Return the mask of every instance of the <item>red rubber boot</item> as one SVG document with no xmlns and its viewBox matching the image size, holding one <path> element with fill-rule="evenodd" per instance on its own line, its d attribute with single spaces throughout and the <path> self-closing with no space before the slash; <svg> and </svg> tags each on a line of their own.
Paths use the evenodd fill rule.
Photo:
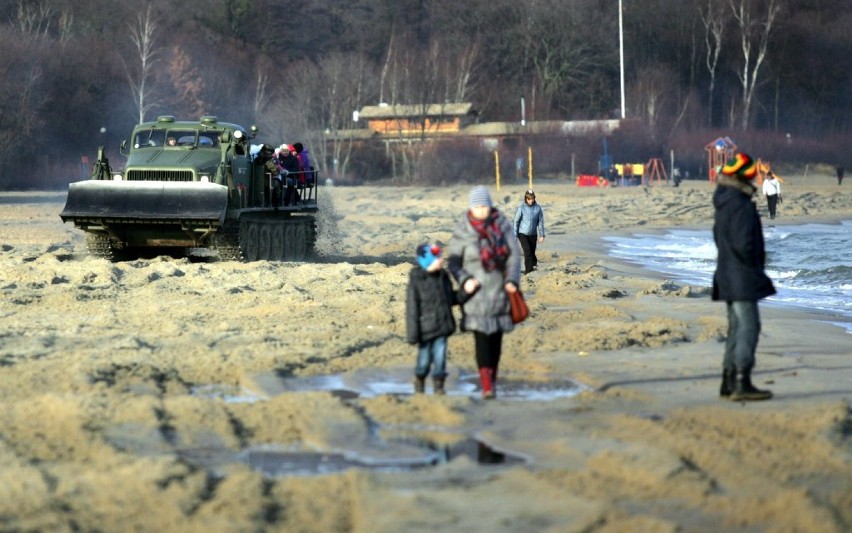
<svg viewBox="0 0 852 533">
<path fill-rule="evenodd" d="M 484 367 L 479 369 L 482 391 L 482 395 L 483 399 L 494 399 L 496 396 L 494 390 L 494 385 L 493 381 L 494 373 L 494 369 L 489 367 Z"/>
</svg>

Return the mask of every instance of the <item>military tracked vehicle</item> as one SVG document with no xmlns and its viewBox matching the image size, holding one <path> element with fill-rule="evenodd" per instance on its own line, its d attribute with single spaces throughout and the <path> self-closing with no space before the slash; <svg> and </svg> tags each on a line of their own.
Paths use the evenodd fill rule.
<svg viewBox="0 0 852 533">
<path fill-rule="evenodd" d="M 304 261 L 311 256 L 316 236 L 317 180 L 313 171 L 290 181 L 296 184 L 285 206 L 280 183 L 267 161 L 273 154 L 270 146 L 253 155 L 250 140 L 256 136 L 257 128 L 246 129 L 236 124 L 221 122 L 214 116 L 204 116 L 198 121 L 177 121 L 173 116 L 159 116 L 156 121 L 137 124 L 130 139 L 121 143 L 121 154 L 127 158 L 123 170 L 113 171 L 101 147 L 90 179 L 70 183 L 66 204 L 59 217 L 86 232 L 88 250 L 91 254 L 116 260 L 128 259 L 151 253 L 170 253 L 174 250 L 205 249 L 213 251 L 223 260 L 267 260 Z"/>
</svg>

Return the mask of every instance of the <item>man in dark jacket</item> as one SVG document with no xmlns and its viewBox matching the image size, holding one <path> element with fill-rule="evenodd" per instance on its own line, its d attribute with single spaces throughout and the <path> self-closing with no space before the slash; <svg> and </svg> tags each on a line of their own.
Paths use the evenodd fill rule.
<svg viewBox="0 0 852 533">
<path fill-rule="evenodd" d="M 736 401 L 766 400 L 772 397 L 771 391 L 756 389 L 751 382 L 751 373 L 755 363 L 755 353 L 761 327 L 757 301 L 776 293 L 772 283 L 764 271 L 766 255 L 761 223 L 757 210 L 752 198 L 756 190 L 754 179 L 757 174 L 757 166 L 752 158 L 745 154 L 738 154 L 723 167 L 713 198 L 715 211 L 714 238 L 718 252 L 717 268 L 713 280 L 712 299 L 725 301 L 727 305 L 728 329 L 723 366 L 723 375 L 720 396 Z"/>
<path fill-rule="evenodd" d="M 451 306 L 458 303 L 457 297 L 452 288 L 452 283 L 444 267 L 441 248 L 437 245 L 421 244 L 416 248 L 416 258 L 418 265 L 413 268 L 409 275 L 406 310 L 407 341 L 418 346 L 414 385 L 416 394 L 424 392 L 425 379 L 434 363 L 433 376 L 434 393 L 439 395 L 445 393 L 447 337 L 455 332 L 456 325 Z"/>
<path fill-rule="evenodd" d="M 285 184 L 283 196 L 283 205 L 287 206 L 299 203 L 298 193 L 296 188 L 297 178 L 300 174 L 300 166 L 294 147 L 285 143 L 280 146 L 277 158 L 278 163 L 281 168 L 281 173 Z"/>
</svg>

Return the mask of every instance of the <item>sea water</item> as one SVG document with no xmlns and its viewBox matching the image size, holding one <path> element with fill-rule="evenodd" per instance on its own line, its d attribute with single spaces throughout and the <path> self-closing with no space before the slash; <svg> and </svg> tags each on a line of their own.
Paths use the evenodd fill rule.
<svg viewBox="0 0 852 533">
<path fill-rule="evenodd" d="M 766 271 L 778 293 L 765 301 L 781 305 L 802 307 L 824 312 L 828 321 L 835 321 L 852 333 L 852 219 L 835 224 L 767 225 L 763 227 L 767 256 Z M 605 237 L 610 255 L 668 275 L 675 279 L 688 284 L 710 286 L 716 263 L 716 250 L 711 228 L 704 230 L 672 230 L 658 234 L 639 233 L 624 237 Z"/>
</svg>

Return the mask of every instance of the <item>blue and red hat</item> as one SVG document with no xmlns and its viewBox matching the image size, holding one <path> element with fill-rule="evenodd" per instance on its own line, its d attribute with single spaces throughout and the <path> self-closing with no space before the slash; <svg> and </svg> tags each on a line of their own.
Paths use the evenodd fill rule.
<svg viewBox="0 0 852 533">
<path fill-rule="evenodd" d="M 441 247 L 435 244 L 424 243 L 417 246 L 416 253 L 416 258 L 419 265 L 426 271 L 431 266 L 433 262 L 441 257 L 442 251 Z"/>
</svg>

